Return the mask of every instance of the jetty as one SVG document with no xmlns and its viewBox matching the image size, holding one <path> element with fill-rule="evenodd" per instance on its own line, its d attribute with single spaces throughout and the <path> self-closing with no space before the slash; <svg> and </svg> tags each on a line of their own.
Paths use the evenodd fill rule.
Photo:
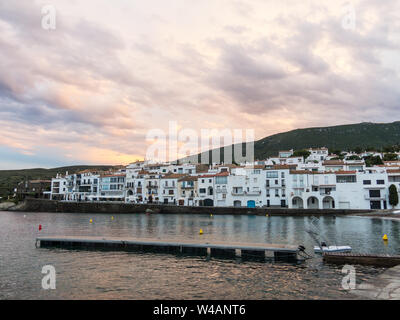
<svg viewBox="0 0 400 320">
<path fill-rule="evenodd" d="M 50 237 L 40 237 L 36 238 L 36 246 L 43 248 L 56 247 L 60 248 L 73 249 L 117 250 L 130 251 L 160 253 L 185 254 L 189 255 L 233 258 L 240 257 L 245 260 L 261 260 L 265 261 L 266 258 L 273 258 L 280 261 L 300 261 L 304 259 L 299 253 L 298 246 L 278 244 L 250 243 L 222 242 L 211 242 L 191 240 L 190 241 L 174 240 L 152 239 L 101 237 L 85 237 L 63 236 L 54 236 Z"/>
<path fill-rule="evenodd" d="M 337 264 L 341 265 L 346 264 L 350 264 L 367 265 L 379 267 L 392 267 L 400 265 L 400 256 L 386 255 L 369 254 L 365 254 L 345 253 L 332 252 L 330 253 L 324 253 L 323 257 L 323 261 L 327 263 Z"/>
</svg>

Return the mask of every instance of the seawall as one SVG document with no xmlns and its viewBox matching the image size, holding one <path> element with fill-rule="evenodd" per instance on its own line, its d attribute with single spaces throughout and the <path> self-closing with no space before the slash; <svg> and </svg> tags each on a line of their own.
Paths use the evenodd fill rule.
<svg viewBox="0 0 400 320">
<path fill-rule="evenodd" d="M 265 216 L 267 214 L 273 216 L 318 216 L 322 215 L 327 216 L 332 215 L 353 215 L 362 213 L 375 212 L 372 210 L 358 210 L 336 209 L 298 209 L 276 208 L 257 208 L 235 207 L 196 207 L 149 204 L 138 204 L 94 202 L 67 202 L 50 200 L 36 199 L 26 199 L 23 205 L 18 205 L 18 208 L 9 208 L 14 211 L 35 212 L 44 212 L 83 213 L 103 213 L 107 214 L 130 213 L 144 213 L 150 210 L 154 213 L 169 214 L 203 214 L 224 215 L 261 215 Z"/>
</svg>

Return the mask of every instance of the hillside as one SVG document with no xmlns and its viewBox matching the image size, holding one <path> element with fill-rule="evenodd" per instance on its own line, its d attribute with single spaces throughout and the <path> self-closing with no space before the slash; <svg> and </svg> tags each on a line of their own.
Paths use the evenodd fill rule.
<svg viewBox="0 0 400 320">
<path fill-rule="evenodd" d="M 0 170 L 0 197 L 5 197 L 10 194 L 12 194 L 14 189 L 18 183 L 25 180 L 48 179 L 55 177 L 57 173 L 65 174 L 66 170 L 71 174 L 85 169 L 106 170 L 114 167 L 112 166 L 107 166 L 95 165 L 91 166 L 87 165 L 79 165 L 77 166 L 71 166 L 48 169 L 38 168 L 32 169 L 10 170 Z"/>
<path fill-rule="evenodd" d="M 254 142 L 255 159 L 263 159 L 270 156 L 277 156 L 280 150 L 287 150 L 291 149 L 298 150 L 310 147 L 327 147 L 330 149 L 350 150 L 358 147 L 380 149 L 386 146 L 400 145 L 400 121 L 390 123 L 364 123 L 326 127 L 319 127 L 300 129 L 290 131 L 269 136 L 260 140 Z M 221 159 L 223 159 L 223 151 L 221 148 Z M 191 158 L 185 158 L 184 161 Z"/>
<path fill-rule="evenodd" d="M 372 147 L 376 149 L 380 149 L 386 146 L 397 145 L 400 143 L 400 121 L 390 123 L 364 123 L 326 127 L 309 128 L 303 129 L 298 129 L 291 131 L 277 134 L 267 137 L 255 142 L 255 158 L 262 158 L 266 156 L 277 155 L 278 151 L 292 149 L 297 150 L 309 147 L 328 147 L 329 149 L 350 150 L 358 147 L 365 148 Z"/>
</svg>

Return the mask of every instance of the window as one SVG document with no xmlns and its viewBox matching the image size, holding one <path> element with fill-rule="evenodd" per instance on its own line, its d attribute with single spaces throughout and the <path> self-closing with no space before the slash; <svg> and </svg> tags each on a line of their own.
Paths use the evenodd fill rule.
<svg viewBox="0 0 400 320">
<path fill-rule="evenodd" d="M 216 184 L 227 184 L 227 178 L 226 176 L 224 177 L 216 177 Z"/>
<path fill-rule="evenodd" d="M 199 193 L 206 193 L 206 189 L 204 188 L 200 188 L 199 191 Z"/>
<path fill-rule="evenodd" d="M 278 180 L 275 180 L 275 185 L 278 185 L 279 181 L 278 183 Z"/>
<path fill-rule="evenodd" d="M 363 180 L 363 184 L 366 185 L 371 185 L 371 180 Z"/>
<path fill-rule="evenodd" d="M 377 180 L 377 184 L 384 184 L 384 180 Z"/>
<path fill-rule="evenodd" d="M 281 178 L 284 178 L 285 177 L 285 173 L 283 172 L 281 172 Z"/>
<path fill-rule="evenodd" d="M 369 190 L 369 195 L 371 198 L 374 197 L 380 198 L 380 190 Z"/>
<path fill-rule="evenodd" d="M 339 175 L 341 176 L 336 176 L 336 179 L 337 183 L 355 183 L 356 181 L 356 176 L 354 175 Z"/>
<path fill-rule="evenodd" d="M 275 197 L 279 197 L 279 189 L 275 189 Z"/>
<path fill-rule="evenodd" d="M 209 183 L 212 183 L 212 179 L 209 179 Z"/>
<path fill-rule="evenodd" d="M 270 185 L 270 181 L 268 180 L 266 180 L 266 186 L 269 187 Z"/>
<path fill-rule="evenodd" d="M 278 178 L 278 172 L 276 171 L 270 171 L 272 172 L 267 172 L 266 175 L 267 178 Z"/>
</svg>

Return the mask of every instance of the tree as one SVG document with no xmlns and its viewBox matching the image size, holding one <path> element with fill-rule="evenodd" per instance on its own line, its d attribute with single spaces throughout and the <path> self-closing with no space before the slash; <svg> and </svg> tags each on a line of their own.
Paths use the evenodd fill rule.
<svg viewBox="0 0 400 320">
<path fill-rule="evenodd" d="M 393 183 L 389 188 L 389 204 L 393 207 L 395 207 L 399 202 L 398 194 L 396 186 Z"/>
<path fill-rule="evenodd" d="M 310 156 L 311 152 L 307 150 L 296 150 L 295 152 L 294 150 L 293 156 L 298 157 L 304 157 L 304 159 L 308 158 Z"/>
<path fill-rule="evenodd" d="M 397 160 L 398 158 L 397 154 L 391 153 L 387 153 L 383 155 L 385 156 L 384 157 L 383 160 L 386 161 L 390 161 Z"/>
<path fill-rule="evenodd" d="M 367 167 L 369 167 L 377 165 L 382 165 L 383 163 L 382 159 L 378 156 L 366 156 L 368 157 L 363 157 L 363 158 L 365 161 Z"/>
<path fill-rule="evenodd" d="M 352 155 L 352 156 L 347 157 L 347 160 L 361 160 L 361 158 L 360 157 L 356 155 Z"/>
<path fill-rule="evenodd" d="M 386 146 L 384 147 L 383 148 L 383 152 L 390 153 L 396 152 L 395 151 L 393 146 Z"/>
<path fill-rule="evenodd" d="M 363 151 L 361 147 L 356 147 L 354 150 L 355 153 L 359 154 L 363 152 Z"/>
</svg>

